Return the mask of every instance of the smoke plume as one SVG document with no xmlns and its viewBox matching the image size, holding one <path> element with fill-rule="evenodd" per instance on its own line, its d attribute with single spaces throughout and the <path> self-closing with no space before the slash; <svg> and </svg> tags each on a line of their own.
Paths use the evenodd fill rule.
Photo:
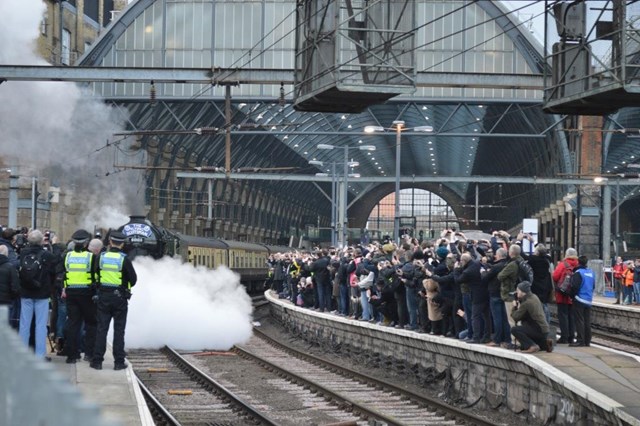
<svg viewBox="0 0 640 426">
<path fill-rule="evenodd" d="M 250 298 L 241 284 L 238 275 L 225 267 L 220 267 L 213 271 L 200 266 L 196 268 L 177 259 L 165 258 L 158 260 L 137 257 L 133 263 L 138 275 L 138 283 L 132 290 L 133 295 L 130 301 L 127 321 L 126 340 L 127 348 L 158 348 L 166 345 L 185 350 L 199 350 L 204 349 L 227 350 L 237 343 L 247 342 L 251 335 L 251 321 L 252 307 Z"/>
<path fill-rule="evenodd" d="M 118 209 L 123 212 L 142 212 L 142 180 L 140 174 L 129 172 L 115 173 L 114 164 L 142 164 L 146 159 L 142 152 L 131 152 L 128 141 L 115 141 L 113 134 L 124 129 L 127 114 L 125 110 L 108 106 L 87 90 L 73 83 L 55 82 L 20 82 L 10 81 L 0 85 L 0 126 L 2 137 L 0 156 L 13 173 L 23 176 L 34 176 L 63 188 L 65 193 L 73 195 L 72 203 L 79 204 L 80 216 L 85 213 L 93 216 L 92 225 L 105 227 L 101 214 L 107 207 L 114 209 L 114 202 L 119 202 Z M 43 0 L 21 0 L 19 6 L 14 2 L 1 0 L 0 13 L 4 22 L 0 27 L 0 63 L 8 65 L 47 65 L 36 51 L 36 43 L 45 9 Z"/>
</svg>

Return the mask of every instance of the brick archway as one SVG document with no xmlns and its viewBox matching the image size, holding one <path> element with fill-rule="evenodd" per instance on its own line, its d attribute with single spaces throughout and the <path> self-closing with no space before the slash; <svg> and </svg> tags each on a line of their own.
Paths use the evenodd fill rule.
<svg viewBox="0 0 640 426">
<path fill-rule="evenodd" d="M 395 185 L 391 183 L 379 185 L 372 189 L 360 198 L 349 210 L 349 228 L 365 228 L 369 215 L 375 206 L 386 196 L 395 191 Z M 413 188 L 426 190 L 438 195 L 447 202 L 458 218 L 470 217 L 472 213 L 472 209 L 463 207 L 464 200 L 444 185 L 432 183 L 418 183 L 407 186 L 401 184 L 401 189 L 408 189 Z"/>
</svg>

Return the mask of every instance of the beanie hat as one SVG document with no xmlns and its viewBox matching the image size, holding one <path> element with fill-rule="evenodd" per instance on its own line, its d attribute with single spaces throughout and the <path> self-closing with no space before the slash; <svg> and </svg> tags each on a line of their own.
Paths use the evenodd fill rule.
<svg viewBox="0 0 640 426">
<path fill-rule="evenodd" d="M 443 259 L 448 255 L 449 251 L 446 247 L 442 246 L 436 250 L 436 254 L 439 258 Z"/>
<path fill-rule="evenodd" d="M 395 248 L 393 244 L 391 243 L 387 243 L 382 246 L 384 252 L 388 254 L 394 253 L 393 252 Z"/>
<path fill-rule="evenodd" d="M 531 283 L 527 281 L 524 281 L 517 285 L 517 287 L 518 289 L 523 292 L 529 294 L 527 293 L 531 293 Z"/>
</svg>

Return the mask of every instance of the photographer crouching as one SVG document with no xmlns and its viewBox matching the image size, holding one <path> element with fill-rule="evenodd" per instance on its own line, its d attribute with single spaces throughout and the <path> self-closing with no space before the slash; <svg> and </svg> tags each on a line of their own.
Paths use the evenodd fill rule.
<svg viewBox="0 0 640 426">
<path fill-rule="evenodd" d="M 531 292 L 531 283 L 526 280 L 517 285 L 516 298 L 513 303 L 511 315 L 516 323 L 520 320 L 521 324 L 511 328 L 511 333 L 520 343 L 522 353 L 535 353 L 542 349 L 552 353 L 553 347 L 553 341 L 548 338 L 549 330 L 549 326 L 546 321 L 542 304 L 536 295 Z"/>
</svg>

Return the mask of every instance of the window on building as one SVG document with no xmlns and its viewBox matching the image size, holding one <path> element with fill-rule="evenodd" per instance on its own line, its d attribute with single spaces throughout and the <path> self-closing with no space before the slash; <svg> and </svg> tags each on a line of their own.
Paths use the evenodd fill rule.
<svg viewBox="0 0 640 426">
<path fill-rule="evenodd" d="M 452 208 L 443 198 L 436 194 L 426 190 L 415 188 L 401 189 L 399 202 L 400 212 L 400 228 L 416 237 L 421 229 L 425 238 L 433 238 L 444 229 L 455 227 L 460 230 L 460 224 Z M 377 235 L 393 235 L 395 203 L 395 193 L 391 193 L 382 199 L 372 210 L 368 219 L 368 230 Z"/>
<path fill-rule="evenodd" d="M 71 34 L 69 30 L 63 29 L 62 35 L 61 50 L 61 56 L 60 60 L 63 65 L 70 65 L 71 43 Z"/>
<path fill-rule="evenodd" d="M 40 28 L 41 34 L 46 36 L 47 32 L 47 21 L 46 17 L 43 17 L 40 24 Z"/>
</svg>

